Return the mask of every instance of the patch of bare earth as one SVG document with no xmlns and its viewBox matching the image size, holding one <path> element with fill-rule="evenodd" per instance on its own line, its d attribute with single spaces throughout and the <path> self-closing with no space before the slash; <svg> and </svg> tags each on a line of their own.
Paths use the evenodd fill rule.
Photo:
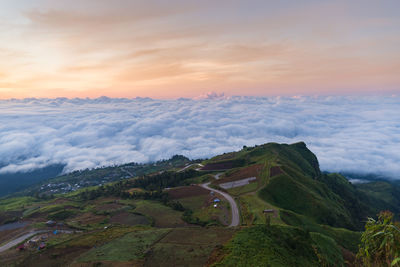
<svg viewBox="0 0 400 267">
<path fill-rule="evenodd" d="M 214 163 L 210 163 L 205 165 L 201 170 L 227 170 L 233 168 L 233 162 L 231 161 L 226 161 L 228 162 Z"/>
<path fill-rule="evenodd" d="M 239 169 L 233 173 L 226 176 L 214 182 L 215 184 L 219 184 L 229 182 L 235 181 L 251 177 L 258 177 L 260 174 L 263 168 L 263 164 L 255 164 L 257 165 L 252 165 L 248 167 Z"/>
<path fill-rule="evenodd" d="M 168 191 L 168 193 L 172 200 L 173 199 L 177 199 L 189 197 L 199 196 L 203 195 L 207 195 L 209 194 L 209 190 L 206 189 L 199 186 L 193 185 L 191 186 L 189 186 L 174 188 Z"/>
<path fill-rule="evenodd" d="M 283 172 L 279 166 L 274 166 L 270 168 L 270 177 L 273 177 L 283 173 Z"/>
</svg>

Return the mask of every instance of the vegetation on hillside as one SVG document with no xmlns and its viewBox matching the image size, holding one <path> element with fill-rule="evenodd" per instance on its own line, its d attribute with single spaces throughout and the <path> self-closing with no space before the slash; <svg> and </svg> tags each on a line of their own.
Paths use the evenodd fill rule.
<svg viewBox="0 0 400 267">
<path fill-rule="evenodd" d="M 272 225 L 268 227 L 264 225 L 260 225 L 244 229 L 236 234 L 232 241 L 227 244 L 220 253 L 224 254 L 221 261 L 213 265 L 214 267 L 221 266 L 274 266 L 278 267 L 295 266 L 344 266 L 344 262 L 339 249 L 335 241 L 320 234 L 310 233 L 294 227 Z"/>
<path fill-rule="evenodd" d="M 341 174 L 321 173 L 316 156 L 301 142 L 290 145 L 272 143 L 251 147 L 245 147 L 239 151 L 223 154 L 202 162 L 206 167 L 201 171 L 195 170 L 196 164 L 181 169 L 191 161 L 181 156 L 175 156 L 171 160 L 147 165 L 130 164 L 77 172 L 46 181 L 53 184 L 41 185 L 25 192 L 25 196 L 0 200 L 0 224 L 21 219 L 32 223 L 26 229 L 54 229 L 45 227 L 46 220 L 52 219 L 67 229 L 80 231 L 49 238 L 46 249 L 22 252 L 10 251 L 1 255 L 0 264 L 6 265 L 11 262 L 26 266 L 33 262 L 39 266 L 114 264 L 147 266 L 156 265 L 170 266 L 179 265 L 202 266 L 206 264 L 217 266 L 341 266 L 354 263 L 355 253 L 359 252 L 360 264 L 374 264 L 383 260 L 385 264 L 398 264 L 398 233 L 393 230 L 399 227 L 389 215 L 381 215 L 376 221 L 369 219 L 365 234 L 361 233 L 365 220 L 380 211 L 388 209 L 395 213 L 400 212 L 400 189 L 391 183 L 381 182 L 354 186 Z M 222 183 L 236 182 L 254 176 L 251 183 L 222 190 L 234 197 L 240 209 L 241 226 L 235 229 L 226 228 L 231 218 L 231 207 L 223 197 L 194 184 L 212 182 L 211 186 L 217 187 Z M 64 188 L 62 192 L 53 192 L 54 184 L 62 185 L 75 183 L 80 179 L 93 182 L 72 191 Z M 0 243 L 23 231 L 17 229 L 0 236 Z M 219 197 L 218 204 L 213 203 Z"/>
<path fill-rule="evenodd" d="M 380 213 L 377 220 L 369 218 L 365 226 L 365 231 L 362 235 L 360 248 L 357 257 L 358 257 L 360 266 L 374 266 L 378 267 L 395 266 L 400 266 L 400 222 L 393 222 L 393 213 L 386 211 Z"/>
</svg>

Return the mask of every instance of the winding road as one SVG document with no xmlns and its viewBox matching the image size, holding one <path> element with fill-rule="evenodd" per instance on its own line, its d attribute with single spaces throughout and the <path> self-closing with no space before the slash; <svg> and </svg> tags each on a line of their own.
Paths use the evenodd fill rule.
<svg viewBox="0 0 400 267">
<path fill-rule="evenodd" d="M 234 199 L 228 194 L 219 190 L 214 189 L 209 187 L 210 182 L 207 183 L 199 185 L 206 189 L 217 193 L 222 195 L 225 199 L 227 199 L 230 204 L 231 208 L 232 216 L 232 221 L 229 227 L 233 227 L 238 226 L 240 221 L 239 212 L 237 205 Z"/>
</svg>

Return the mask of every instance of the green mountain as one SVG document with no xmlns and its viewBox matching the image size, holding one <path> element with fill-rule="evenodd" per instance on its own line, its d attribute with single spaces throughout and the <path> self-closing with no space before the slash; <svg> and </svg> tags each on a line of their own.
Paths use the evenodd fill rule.
<svg viewBox="0 0 400 267">
<path fill-rule="evenodd" d="M 317 157 L 301 142 L 290 145 L 270 143 L 216 156 L 200 163 L 178 156 L 170 160 L 148 165 L 125 165 L 74 173 L 48 180 L 21 193 L 17 197 L 0 200 L 0 223 L 7 223 L 21 219 L 28 224 L 3 233 L 0 226 L 0 244 L 4 244 L 27 231 L 65 229 L 65 234 L 47 236 L 43 242 L 46 246 L 40 250 L 28 248 L 23 253 L 8 250 L 3 252 L 0 245 L 0 265 L 33 266 L 114 266 L 304 266 L 344 266 L 353 262 L 365 221 L 369 216 L 374 217 L 381 209 L 399 213 L 400 201 L 399 186 L 386 182 L 376 182 L 353 185 L 343 175 L 321 172 Z M 65 189 L 67 184 L 77 184 L 81 179 L 92 182 L 73 190 Z M 44 223 L 49 219 L 57 221 L 58 225 L 50 227 Z M 62 190 L 54 192 L 55 185 L 59 185 Z M 233 223 L 238 215 L 239 225 Z M 108 182 L 104 177 L 114 177 Z"/>
</svg>

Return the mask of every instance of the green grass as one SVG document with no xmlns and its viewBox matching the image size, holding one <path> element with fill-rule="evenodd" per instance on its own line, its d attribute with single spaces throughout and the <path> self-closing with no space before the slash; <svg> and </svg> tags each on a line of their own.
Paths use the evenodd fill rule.
<svg viewBox="0 0 400 267">
<path fill-rule="evenodd" d="M 96 245 L 101 245 L 105 243 L 109 242 L 114 239 L 118 238 L 128 233 L 145 229 L 149 229 L 149 227 L 141 226 L 130 227 L 118 226 L 110 227 L 106 229 L 103 229 L 90 232 L 86 232 L 76 236 L 72 239 L 57 245 L 57 248 L 64 248 L 76 246 L 79 247 L 92 247 Z"/>
<path fill-rule="evenodd" d="M 144 258 L 146 252 L 153 244 L 171 230 L 167 229 L 149 229 L 141 231 L 129 233 L 106 244 L 100 247 L 95 248 L 89 251 L 80 257 L 77 261 L 82 262 L 104 261 L 123 262 L 130 261 Z"/>
<path fill-rule="evenodd" d="M 221 246 L 229 240 L 233 234 L 234 230 L 225 228 L 215 227 L 209 228 L 178 228 L 173 230 L 152 248 L 151 252 L 146 260 L 147 266 L 205 266 L 208 259 L 211 253 L 216 247 Z"/>
<path fill-rule="evenodd" d="M 177 200 L 187 209 L 191 209 L 193 211 L 199 210 L 204 207 L 209 197 L 207 194 L 206 195 L 202 195 L 191 197 L 181 198 Z"/>
<path fill-rule="evenodd" d="M 72 217 L 78 213 L 76 211 L 68 210 L 62 210 L 49 214 L 47 218 L 51 220 L 59 221 L 60 220 L 65 220 L 71 217 Z"/>
<path fill-rule="evenodd" d="M 281 210 L 280 213 L 282 220 L 289 225 L 300 227 L 305 230 L 311 232 L 317 232 L 325 235 L 334 239 L 338 244 L 347 249 L 353 252 L 358 252 L 358 245 L 360 241 L 361 236 L 361 232 L 357 232 L 342 228 L 335 228 L 330 226 L 317 224 L 311 219 L 305 216 L 300 215 L 290 211 L 285 210 Z"/>
<path fill-rule="evenodd" d="M 18 197 L 16 198 L 9 198 L 0 200 L 0 212 L 16 210 L 20 210 L 32 204 L 32 203 L 37 201 L 38 200 L 32 197 Z"/>
<path fill-rule="evenodd" d="M 247 225 L 258 224 L 265 224 L 266 220 L 264 213 L 263 214 L 264 209 L 273 209 L 278 211 L 278 215 L 277 219 L 271 216 L 271 223 L 276 224 L 285 224 L 280 218 L 279 212 L 279 208 L 268 203 L 259 198 L 256 194 L 246 194 L 248 195 L 243 195 L 239 197 L 240 208 L 241 210 L 242 222 Z"/>
<path fill-rule="evenodd" d="M 227 190 L 230 195 L 237 196 L 247 193 L 256 191 L 258 188 L 258 183 L 256 182 L 252 182 L 248 184 L 243 186 L 237 187 L 232 188 Z"/>
<path fill-rule="evenodd" d="M 159 202 L 147 200 L 141 200 L 134 202 L 136 207 L 135 211 L 149 217 L 153 218 L 155 227 L 171 227 L 182 226 L 186 224 L 181 220 L 182 212 L 174 210 L 170 207 L 166 206 Z"/>
<path fill-rule="evenodd" d="M 310 217 L 319 223 L 326 224 L 338 227 L 344 227 L 355 228 L 353 219 L 340 197 L 328 189 L 323 183 L 306 176 L 289 168 L 284 168 L 285 172 L 292 172 L 289 174 L 282 174 L 271 178 L 266 187 L 259 191 L 259 197 L 267 202 L 284 209 L 289 210 Z"/>
<path fill-rule="evenodd" d="M 322 234 L 313 232 L 309 234 L 314 242 L 318 259 L 321 266 L 344 266 L 344 262 L 341 250 L 335 241 L 335 240 Z"/>
<path fill-rule="evenodd" d="M 310 235 L 300 229 L 291 227 L 274 225 L 267 227 L 265 225 L 246 228 L 236 234 L 232 240 L 224 247 L 223 252 L 227 255 L 219 262 L 211 266 L 280 266 L 284 267 L 289 266 L 319 266 L 318 258 L 312 246 L 313 242 Z"/>
<path fill-rule="evenodd" d="M 229 204 L 227 201 L 223 200 L 219 203 L 217 208 L 214 208 L 214 203 L 207 203 L 208 199 L 209 199 L 209 195 L 201 195 L 199 196 L 190 197 L 186 198 L 182 198 L 178 200 L 186 209 L 193 211 L 192 217 L 197 217 L 200 221 L 206 225 L 209 224 L 221 223 L 226 222 L 230 222 L 231 218 L 231 214 L 229 210 Z"/>
</svg>

